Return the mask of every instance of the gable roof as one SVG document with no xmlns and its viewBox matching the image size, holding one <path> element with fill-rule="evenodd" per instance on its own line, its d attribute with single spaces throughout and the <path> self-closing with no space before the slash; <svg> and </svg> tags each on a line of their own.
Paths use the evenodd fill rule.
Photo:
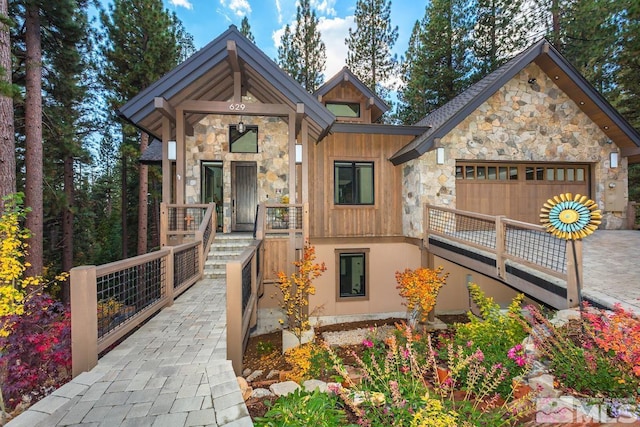
<svg viewBox="0 0 640 427">
<path fill-rule="evenodd" d="M 415 159 L 433 148 L 437 139 L 442 138 L 529 64 L 535 62 L 593 121 L 598 124 L 604 133 L 621 148 L 640 148 L 640 133 L 627 122 L 618 112 L 546 39 L 542 39 L 531 46 L 442 106 L 421 119 L 416 125 L 432 127 L 426 132 L 412 141 L 393 155 L 390 160 L 396 165 Z M 640 154 L 628 157 L 630 162 L 640 162 Z"/>
<path fill-rule="evenodd" d="M 173 108 L 186 100 L 227 101 L 232 98 L 234 91 L 234 68 L 240 68 L 242 82 L 242 90 L 250 92 L 259 102 L 266 103 L 286 104 L 295 111 L 298 103 L 304 103 L 304 113 L 309 121 L 310 138 L 318 140 L 327 133 L 335 118 L 320 102 L 284 71 L 252 42 L 240 33 L 236 27 L 232 25 L 219 36 L 171 71 L 142 91 L 117 110 L 119 115 L 154 137 L 161 139 L 162 131 L 162 113 L 154 106 L 154 98 L 159 97 L 166 99 Z M 205 115 L 200 113 L 189 113 L 184 115 L 188 125 L 193 126 Z M 229 42 L 235 43 L 237 55 L 237 64 L 230 56 L 228 48 Z"/>
<path fill-rule="evenodd" d="M 374 108 L 375 116 L 374 122 L 376 120 L 391 108 L 354 74 L 350 71 L 348 67 L 344 66 L 340 71 L 318 88 L 314 94 L 317 98 L 323 97 L 333 89 L 344 82 L 350 82 L 358 91 L 362 93 L 364 97 L 373 101 L 372 107 Z"/>
</svg>

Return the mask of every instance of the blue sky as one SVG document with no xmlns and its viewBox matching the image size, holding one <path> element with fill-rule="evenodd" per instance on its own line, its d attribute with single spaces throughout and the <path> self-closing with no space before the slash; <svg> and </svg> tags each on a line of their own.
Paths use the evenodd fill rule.
<svg viewBox="0 0 640 427">
<path fill-rule="evenodd" d="M 164 0 L 165 6 L 176 13 L 183 23 L 187 31 L 194 36 L 195 45 L 198 50 L 233 24 L 239 28 L 242 19 L 246 14 L 257 44 L 270 58 L 275 58 L 280 38 L 285 25 L 295 22 L 296 0 Z M 330 78 L 344 66 L 347 49 L 343 40 L 348 36 L 348 28 L 355 28 L 353 17 L 356 0 L 310 0 L 311 6 L 315 9 L 319 19 L 319 28 L 327 50 L 327 60 L 324 79 Z M 423 18 L 426 1 L 392 0 L 391 15 L 392 25 L 398 26 L 399 36 L 393 51 L 400 57 L 406 50 L 411 31 L 416 20 Z"/>
</svg>

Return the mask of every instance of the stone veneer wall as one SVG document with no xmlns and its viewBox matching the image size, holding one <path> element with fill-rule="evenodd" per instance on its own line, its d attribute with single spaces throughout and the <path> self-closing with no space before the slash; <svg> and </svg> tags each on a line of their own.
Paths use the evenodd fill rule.
<svg viewBox="0 0 640 427">
<path fill-rule="evenodd" d="M 289 155 L 288 150 L 288 124 L 278 117 L 243 116 L 242 120 L 245 125 L 258 125 L 258 153 L 229 153 L 229 125 L 239 123 L 240 117 L 236 115 L 208 115 L 194 127 L 194 136 L 186 136 L 186 184 L 185 197 L 188 204 L 201 202 L 201 161 L 223 161 L 223 202 L 224 232 L 230 231 L 231 221 L 231 161 L 249 161 L 257 163 L 258 202 L 270 201 L 278 204 L 284 195 L 288 194 Z"/>
<path fill-rule="evenodd" d="M 609 169 L 609 153 L 618 148 L 609 139 L 549 77 L 535 64 L 530 64 L 484 103 L 440 141 L 445 150 L 445 165 L 436 165 L 435 151 L 428 152 L 419 158 L 406 163 L 403 172 L 403 194 L 404 202 L 403 227 L 405 235 L 418 238 L 422 235 L 423 207 L 425 203 L 452 208 L 456 208 L 456 189 L 455 168 L 456 160 L 575 162 L 591 163 L 595 186 L 595 199 L 604 215 L 602 229 L 620 229 L 624 226 L 623 215 L 604 212 L 604 186 L 606 180 L 613 179 L 628 182 L 627 158 L 621 158 L 619 168 Z M 536 78 L 535 86 L 528 83 L 530 78 Z"/>
</svg>

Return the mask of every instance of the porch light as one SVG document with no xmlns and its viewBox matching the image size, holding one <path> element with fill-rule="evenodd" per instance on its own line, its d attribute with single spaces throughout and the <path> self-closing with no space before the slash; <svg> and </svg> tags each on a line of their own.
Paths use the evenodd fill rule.
<svg viewBox="0 0 640 427">
<path fill-rule="evenodd" d="M 246 127 L 242 120 L 240 120 L 237 126 L 237 131 L 242 134 L 243 133 L 245 132 L 246 128 Z"/>
<path fill-rule="evenodd" d="M 177 153 L 176 142 L 175 140 L 172 140 L 168 141 L 168 155 L 167 153 L 168 160 L 175 161 L 177 158 Z"/>
<path fill-rule="evenodd" d="M 619 156 L 617 151 L 612 151 L 609 156 L 610 164 L 610 168 L 617 168 L 619 165 Z"/>
<path fill-rule="evenodd" d="M 436 163 L 439 165 L 443 165 L 445 162 L 445 155 L 444 148 L 442 147 L 437 147 L 436 150 Z"/>
</svg>

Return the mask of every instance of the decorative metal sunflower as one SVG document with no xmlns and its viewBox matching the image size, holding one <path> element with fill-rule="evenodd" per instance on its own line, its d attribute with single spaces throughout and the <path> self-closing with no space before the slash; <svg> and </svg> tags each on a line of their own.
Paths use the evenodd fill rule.
<svg viewBox="0 0 640 427">
<path fill-rule="evenodd" d="M 574 240 L 581 239 L 593 233 L 601 223 L 602 215 L 595 202 L 580 194 L 564 193 L 547 200 L 544 204 L 540 214 L 540 220 L 548 232 L 559 238 L 567 240 Z"/>
</svg>

